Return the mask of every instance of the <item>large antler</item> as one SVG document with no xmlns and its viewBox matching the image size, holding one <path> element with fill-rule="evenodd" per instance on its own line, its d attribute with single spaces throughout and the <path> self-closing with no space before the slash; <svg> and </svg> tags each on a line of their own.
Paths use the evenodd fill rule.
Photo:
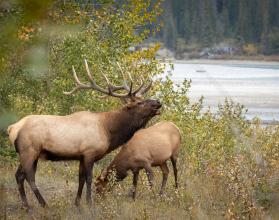
<svg viewBox="0 0 279 220">
<path fill-rule="evenodd" d="M 86 59 L 84 61 L 87 75 L 90 83 L 89 84 L 85 84 L 81 82 L 77 76 L 74 66 L 72 66 L 72 70 L 75 81 L 76 86 L 72 90 L 68 92 L 64 92 L 65 95 L 70 95 L 77 91 L 77 90 L 88 89 L 93 89 L 107 95 L 120 98 L 130 98 L 132 97 L 141 95 L 145 93 L 151 88 L 152 82 L 146 87 L 144 88 L 143 89 L 144 85 L 142 77 L 141 79 L 141 83 L 139 87 L 133 91 L 133 81 L 131 76 L 129 72 L 128 75 L 130 79 L 130 86 L 128 86 L 128 84 L 125 78 L 124 73 L 121 67 L 118 62 L 117 64 L 119 67 L 123 77 L 124 82 L 123 85 L 119 86 L 113 85 L 109 80 L 106 75 L 102 73 L 102 74 L 106 81 L 108 86 L 107 90 L 102 88 L 98 85 L 97 84 L 93 78 L 89 69 Z M 114 93 L 119 90 L 125 90 L 128 92 L 124 94 Z"/>
</svg>

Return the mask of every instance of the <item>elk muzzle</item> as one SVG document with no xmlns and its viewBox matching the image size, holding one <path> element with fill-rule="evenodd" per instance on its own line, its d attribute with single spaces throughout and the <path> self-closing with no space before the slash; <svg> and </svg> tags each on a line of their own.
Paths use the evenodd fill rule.
<svg viewBox="0 0 279 220">
<path fill-rule="evenodd" d="M 153 110 L 154 110 L 155 114 L 155 115 L 159 115 L 160 113 L 160 109 L 162 106 L 162 105 L 159 100 L 149 100 L 150 103 Z"/>
</svg>

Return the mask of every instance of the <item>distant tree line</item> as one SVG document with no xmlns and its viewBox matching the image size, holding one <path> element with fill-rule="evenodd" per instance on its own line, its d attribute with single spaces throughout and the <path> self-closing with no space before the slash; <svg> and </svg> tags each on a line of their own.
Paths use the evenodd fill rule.
<svg viewBox="0 0 279 220">
<path fill-rule="evenodd" d="M 279 0 L 174 0 L 172 1 L 165 1 L 164 6 L 165 13 L 163 18 L 164 22 L 164 27 L 160 33 L 159 37 L 165 44 L 169 48 L 176 50 L 180 47 L 182 43 L 186 44 L 196 44 L 205 47 L 210 46 L 218 42 L 234 39 L 238 44 L 243 46 L 249 44 L 253 44 L 258 49 L 260 53 L 267 54 L 279 54 Z"/>
</svg>

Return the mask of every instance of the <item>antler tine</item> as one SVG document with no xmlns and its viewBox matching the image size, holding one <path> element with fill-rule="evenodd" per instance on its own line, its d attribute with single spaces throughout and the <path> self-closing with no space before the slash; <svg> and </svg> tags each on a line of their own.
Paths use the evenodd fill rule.
<svg viewBox="0 0 279 220">
<path fill-rule="evenodd" d="M 140 85 L 135 91 L 131 91 L 133 90 L 131 89 L 133 85 L 133 80 L 131 75 L 129 71 L 128 74 L 127 72 L 129 78 L 131 82 L 129 94 L 133 95 L 134 96 L 138 95 L 136 94 L 142 95 L 144 94 L 151 88 L 152 84 L 152 80 L 150 80 L 150 81 L 149 85 L 144 88 L 144 81 L 142 75 L 140 78 Z M 127 82 L 125 78 L 124 72 L 122 68 L 118 62 L 117 63 L 117 64 L 120 70 L 124 80 L 124 85 L 129 88 L 127 84 Z M 149 74 L 148 75 L 149 79 L 152 79 L 151 78 Z"/>
<path fill-rule="evenodd" d="M 130 72 L 128 72 L 128 75 L 131 82 L 134 80 L 132 78 Z"/>
<path fill-rule="evenodd" d="M 87 75 L 92 85 L 97 85 L 93 78 L 89 69 L 88 64 L 86 59 L 84 59 L 85 66 Z"/>
<path fill-rule="evenodd" d="M 152 86 L 153 82 L 151 81 L 148 86 L 141 90 L 139 93 L 142 95 L 149 91 Z"/>
<path fill-rule="evenodd" d="M 126 89 L 125 85 L 119 86 L 117 86 L 111 83 L 108 78 L 103 72 L 102 74 L 106 81 L 108 86 L 109 91 L 113 92 L 119 90 L 123 89 L 126 90 Z"/>
<path fill-rule="evenodd" d="M 93 78 L 88 66 L 87 60 L 86 59 L 84 60 L 87 74 L 90 81 L 92 85 L 92 88 L 97 90 L 101 92 L 107 94 L 105 95 L 110 95 L 116 97 L 118 97 L 119 94 L 115 94 L 112 92 L 123 89 L 126 89 L 122 87 L 124 86 L 116 86 L 111 83 L 106 75 L 103 72 L 102 74 L 106 81 L 108 85 L 108 91 L 105 90 L 99 86 L 97 84 Z M 122 94 L 120 94 L 120 97 L 122 97 Z"/>
<path fill-rule="evenodd" d="M 111 95 L 113 93 L 110 81 L 109 80 L 105 74 L 103 72 L 102 74 L 106 81 L 108 86 L 108 90 Z"/>
<path fill-rule="evenodd" d="M 74 87 L 71 91 L 67 92 L 62 92 L 66 95 L 70 95 L 74 93 L 76 91 L 80 89 L 88 89 L 91 87 L 89 86 L 84 84 L 80 82 L 80 81 L 76 73 L 74 66 L 72 66 L 73 78 L 74 76 L 76 87 Z"/>
<path fill-rule="evenodd" d="M 133 80 L 129 71 L 128 74 L 130 81 L 130 89 L 129 94 L 133 94 L 132 90 L 133 84 Z"/>
<path fill-rule="evenodd" d="M 103 73 L 102 74 L 106 81 L 109 86 L 110 84 L 110 82 L 106 75 Z"/>
<path fill-rule="evenodd" d="M 144 84 L 143 78 L 141 75 L 140 80 L 140 86 L 132 93 L 135 95 L 143 88 Z"/>
<path fill-rule="evenodd" d="M 75 70 L 74 66 L 72 66 L 72 70 L 74 78 L 77 84 L 80 85 L 82 84 L 78 78 Z"/>
<path fill-rule="evenodd" d="M 150 81 L 150 83 L 148 84 L 149 85 L 144 88 L 140 90 L 139 89 L 139 94 L 142 95 L 149 91 L 152 86 L 153 82 L 151 79 L 150 75 L 151 74 L 147 73 L 148 77 Z"/>
<path fill-rule="evenodd" d="M 72 94 L 79 89 L 76 87 L 75 88 L 68 92 L 65 92 L 64 90 L 63 94 L 67 95 L 71 95 Z"/>
<path fill-rule="evenodd" d="M 133 86 L 133 80 L 131 76 L 130 72 L 128 72 L 128 76 L 130 80 L 130 86 L 128 86 L 124 73 L 123 69 L 122 68 L 119 63 L 120 62 L 116 62 L 121 72 L 123 79 L 124 83 L 124 87 L 125 86 L 127 91 L 129 91 L 129 94 L 130 96 L 135 94 L 134 93 L 132 90 Z"/>
<path fill-rule="evenodd" d="M 119 62 L 116 62 L 121 72 L 123 79 L 124 85 L 126 90 L 129 91 L 130 89 L 128 85 L 125 77 L 124 72 L 121 66 L 120 66 Z"/>
</svg>

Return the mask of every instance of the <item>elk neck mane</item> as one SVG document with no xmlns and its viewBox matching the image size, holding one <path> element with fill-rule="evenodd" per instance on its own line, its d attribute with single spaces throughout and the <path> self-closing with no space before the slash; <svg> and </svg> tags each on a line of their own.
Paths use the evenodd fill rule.
<svg viewBox="0 0 279 220">
<path fill-rule="evenodd" d="M 110 144 L 109 145 L 109 152 L 113 150 L 119 146 L 122 145 L 128 141 L 133 135 L 136 131 L 144 127 L 147 123 L 151 117 L 144 117 L 138 114 L 131 112 L 124 107 L 124 108 L 120 109 L 120 110 L 107 113 L 105 117 L 105 121 L 104 125 L 109 137 Z"/>
</svg>

